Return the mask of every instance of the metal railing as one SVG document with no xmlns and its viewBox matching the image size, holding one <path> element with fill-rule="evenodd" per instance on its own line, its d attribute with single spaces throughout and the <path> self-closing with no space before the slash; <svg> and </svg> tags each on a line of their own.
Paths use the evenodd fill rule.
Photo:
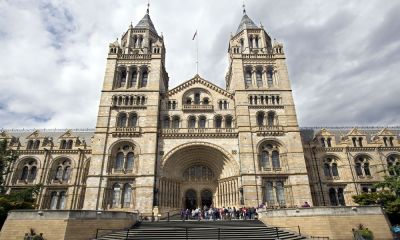
<svg viewBox="0 0 400 240">
<path fill-rule="evenodd" d="M 235 227 L 229 227 L 223 228 L 215 227 L 204 227 L 198 226 L 200 227 L 162 227 L 163 232 L 168 232 L 175 233 L 179 230 L 183 231 L 185 235 L 185 239 L 190 239 L 191 235 L 196 233 L 198 231 L 207 229 L 208 237 L 213 230 L 216 239 L 221 240 L 221 235 L 224 231 L 228 232 L 239 229 L 239 228 Z M 112 229 L 102 228 L 96 229 L 96 235 L 95 240 L 102 236 L 98 235 L 102 231 L 111 231 L 107 233 L 107 234 L 119 231 L 126 231 L 125 236 L 125 240 L 132 239 L 136 239 L 128 234 L 139 231 L 141 233 L 149 232 L 153 232 L 157 229 L 162 229 L 155 227 L 154 228 L 134 229 Z M 285 230 L 280 230 L 280 227 L 270 227 L 264 226 L 266 227 L 240 227 L 240 231 L 241 230 L 263 230 L 268 229 L 273 230 L 271 235 L 275 235 L 273 236 L 280 240 L 282 236 L 286 238 L 286 234 L 279 233 Z M 292 227 L 281 227 L 284 228 L 297 228 L 297 231 L 292 231 L 293 233 L 298 231 L 298 235 L 301 236 L 300 226 L 294 226 Z M 314 239 L 329 239 L 329 237 L 314 237 Z"/>
</svg>

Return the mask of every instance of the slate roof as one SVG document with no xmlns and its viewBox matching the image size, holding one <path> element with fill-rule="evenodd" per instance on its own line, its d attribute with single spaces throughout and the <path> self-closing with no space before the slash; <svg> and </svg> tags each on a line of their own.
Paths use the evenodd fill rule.
<svg viewBox="0 0 400 240">
<path fill-rule="evenodd" d="M 136 28 L 143 28 L 148 29 L 158 35 L 153 23 L 151 19 L 149 14 L 147 12 L 145 15 L 139 22 L 135 27 Z"/>
<path fill-rule="evenodd" d="M 247 29 L 259 29 L 259 27 L 249 18 L 247 14 L 244 14 L 242 18 L 238 28 L 236 34 L 240 33 L 242 30 Z"/>
</svg>

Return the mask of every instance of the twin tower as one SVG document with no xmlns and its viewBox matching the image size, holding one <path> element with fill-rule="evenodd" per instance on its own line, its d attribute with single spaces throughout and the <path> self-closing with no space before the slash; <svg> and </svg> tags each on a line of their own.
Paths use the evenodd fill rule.
<svg viewBox="0 0 400 240">
<path fill-rule="evenodd" d="M 296 206 L 312 201 L 301 139 L 282 44 L 273 41 L 262 26 L 257 26 L 248 16 L 245 11 L 236 32 L 229 41 L 229 69 L 226 75 L 226 88 L 221 88 L 197 75 L 193 78 L 173 88 L 169 89 L 169 77 L 165 67 L 166 53 L 163 36 L 158 35 L 148 11 L 136 26 L 131 25 L 121 39 L 110 44 L 95 133 L 92 139 L 91 157 L 86 186 L 83 208 L 127 211 L 138 210 L 146 215 L 156 210 L 161 213 L 178 211 L 183 208 L 257 206 L 263 204 L 269 206 Z"/>
</svg>

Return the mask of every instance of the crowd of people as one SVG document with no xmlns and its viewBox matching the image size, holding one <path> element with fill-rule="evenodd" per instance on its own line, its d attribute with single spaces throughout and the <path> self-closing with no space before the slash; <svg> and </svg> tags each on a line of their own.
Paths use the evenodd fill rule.
<svg viewBox="0 0 400 240">
<path fill-rule="evenodd" d="M 189 209 L 182 209 L 181 214 L 181 219 L 184 220 L 225 220 L 240 219 L 244 220 L 255 219 L 258 217 L 257 208 L 251 207 L 240 207 L 242 208 L 228 207 L 216 208 L 204 206 L 203 208 Z"/>
</svg>

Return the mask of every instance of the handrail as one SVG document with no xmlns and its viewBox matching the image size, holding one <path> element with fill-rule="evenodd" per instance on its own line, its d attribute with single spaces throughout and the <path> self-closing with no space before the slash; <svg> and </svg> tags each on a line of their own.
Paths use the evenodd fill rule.
<svg viewBox="0 0 400 240">
<path fill-rule="evenodd" d="M 221 230 L 226 230 L 237 229 L 239 228 L 243 230 L 257 230 L 266 229 L 275 230 L 275 234 L 277 239 L 279 239 L 280 235 L 279 231 L 285 231 L 280 228 L 298 228 L 298 233 L 301 237 L 300 226 L 286 227 L 275 227 L 277 226 L 271 227 L 266 226 L 262 227 L 224 227 L 225 228 L 217 227 L 200 226 L 196 227 L 181 227 L 177 226 L 171 227 L 166 227 L 162 226 L 164 227 L 144 228 L 139 230 L 142 232 L 150 232 L 155 230 L 156 229 L 161 229 L 173 231 L 179 229 L 181 229 L 185 231 L 186 239 L 190 239 L 188 238 L 189 236 L 190 230 L 198 229 L 202 229 L 217 230 L 217 235 L 219 240 L 221 236 Z M 99 231 L 106 230 L 112 230 L 112 232 L 121 231 L 127 231 L 126 235 L 126 239 L 130 238 L 129 237 L 129 233 L 133 231 L 132 230 L 131 228 L 125 229 L 119 229 L 103 228 L 100 228 L 96 229 L 96 240 L 99 236 Z M 322 237 L 315 237 L 313 238 L 322 239 L 327 239 L 329 240 L 329 236 L 328 238 Z"/>
</svg>

